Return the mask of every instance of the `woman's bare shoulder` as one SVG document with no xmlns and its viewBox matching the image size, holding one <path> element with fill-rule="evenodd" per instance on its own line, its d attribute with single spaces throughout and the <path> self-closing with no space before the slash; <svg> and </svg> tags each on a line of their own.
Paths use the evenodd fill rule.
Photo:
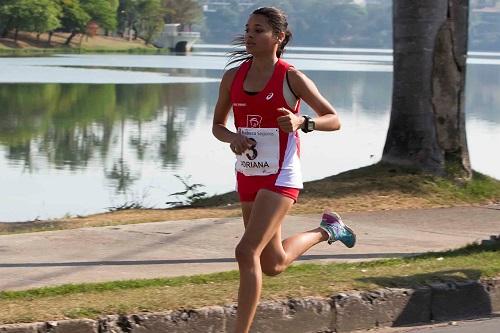
<svg viewBox="0 0 500 333">
<path fill-rule="evenodd" d="M 305 81 L 307 78 L 307 76 L 299 70 L 292 66 L 288 68 L 288 74 L 289 80 L 296 81 Z"/>
<path fill-rule="evenodd" d="M 240 67 L 234 67 L 229 69 L 224 72 L 223 79 L 226 78 L 228 80 L 232 81 L 237 72 L 239 68 Z"/>
<path fill-rule="evenodd" d="M 225 88 L 230 88 L 231 86 L 238 69 L 238 67 L 234 67 L 225 71 L 223 75 L 221 85 L 227 87 Z"/>
<path fill-rule="evenodd" d="M 296 93 L 298 97 L 302 98 L 304 93 L 312 86 L 310 85 L 314 85 L 310 79 L 303 73 L 299 70 L 291 66 L 288 70 L 288 78 L 291 89 Z"/>
</svg>

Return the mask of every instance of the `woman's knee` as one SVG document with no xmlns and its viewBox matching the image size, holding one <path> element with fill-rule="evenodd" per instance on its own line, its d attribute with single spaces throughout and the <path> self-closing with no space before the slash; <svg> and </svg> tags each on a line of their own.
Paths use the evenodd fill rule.
<svg viewBox="0 0 500 333">
<path fill-rule="evenodd" d="M 235 257 L 239 264 L 250 264 L 258 260 L 258 255 L 256 249 L 248 244 L 243 242 L 241 242 L 236 246 L 235 251 Z"/>
</svg>

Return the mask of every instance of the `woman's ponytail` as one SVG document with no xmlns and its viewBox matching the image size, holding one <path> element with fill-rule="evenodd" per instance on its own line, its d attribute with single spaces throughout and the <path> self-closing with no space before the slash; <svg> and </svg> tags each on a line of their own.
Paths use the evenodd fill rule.
<svg viewBox="0 0 500 333">
<path fill-rule="evenodd" d="M 284 39 L 279 46 L 277 50 L 276 55 L 279 59 L 284 52 L 286 46 L 291 39 L 292 38 L 292 34 L 290 30 L 287 29 L 285 32 L 285 37 Z"/>
</svg>

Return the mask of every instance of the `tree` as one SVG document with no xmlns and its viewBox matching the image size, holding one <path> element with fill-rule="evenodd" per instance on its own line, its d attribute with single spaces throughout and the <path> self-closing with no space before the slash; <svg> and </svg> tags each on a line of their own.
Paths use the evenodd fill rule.
<svg viewBox="0 0 500 333">
<path fill-rule="evenodd" d="M 59 7 L 51 0 L 19 0 L 15 1 L 11 0 L 4 0 L 0 2 L 0 18 L 3 22 L 3 31 L 2 36 L 6 37 L 10 30 L 15 30 L 15 40 L 17 43 L 18 32 L 22 30 L 27 31 L 35 31 L 39 33 L 51 30 L 56 28 L 60 25 L 59 18 L 61 11 Z"/>
<path fill-rule="evenodd" d="M 113 14 L 115 17 L 115 30 L 118 26 L 119 22 L 119 18 L 120 16 L 118 10 L 120 1 L 118 0 L 108 0 L 110 4 Z M 106 29 L 106 36 L 110 35 L 109 34 L 109 30 Z"/>
<path fill-rule="evenodd" d="M 132 30 L 134 30 L 137 36 L 137 31 L 136 24 L 138 23 L 140 16 L 139 9 L 139 5 L 142 0 L 120 0 L 120 4 L 118 8 L 119 25 L 119 29 L 123 35 L 126 31 L 128 34 L 128 39 L 131 40 L 132 38 Z"/>
<path fill-rule="evenodd" d="M 12 6 L 15 2 L 12 0 L 0 0 L 0 21 L 1 37 L 6 38 L 9 32 L 12 28 L 14 21 L 14 19 L 11 14 Z"/>
<path fill-rule="evenodd" d="M 2 36 L 6 37 L 11 30 L 15 29 L 15 39 L 17 42 L 17 35 L 19 30 L 23 30 L 33 32 L 37 32 L 38 36 L 44 32 L 51 31 L 57 28 L 61 25 L 60 18 L 62 14 L 61 7 L 53 0 L 0 0 L 0 28 L 2 31 Z"/>
<path fill-rule="evenodd" d="M 472 175 L 466 139 L 464 107 L 465 74 L 468 24 L 468 0 L 394 0 L 393 5 L 393 22 L 394 64 L 392 106 L 390 125 L 381 161 L 399 165 L 407 165 L 439 175 L 446 175 L 458 178 L 469 179 Z"/>
<path fill-rule="evenodd" d="M 162 0 L 162 4 L 166 11 L 164 19 L 166 23 L 182 23 L 180 24 L 191 26 L 191 25 L 200 21 L 203 15 L 202 10 L 200 3 L 196 0 Z"/>
<path fill-rule="evenodd" d="M 89 15 L 91 20 L 93 20 L 99 24 L 103 28 L 108 30 L 112 30 L 116 28 L 117 21 L 116 20 L 116 9 L 112 8 L 112 3 L 108 0 L 80 0 L 82 9 Z"/>
<path fill-rule="evenodd" d="M 91 17 L 82 7 L 79 0 L 57 0 L 62 8 L 63 15 L 61 19 L 62 27 L 63 31 L 71 32 L 69 36 L 64 44 L 69 45 L 71 41 L 77 34 L 85 31 L 86 25 L 89 21 Z"/>
<path fill-rule="evenodd" d="M 40 34 L 45 32 L 49 32 L 49 37 L 48 44 L 50 45 L 51 32 L 62 25 L 60 19 L 62 15 L 62 9 L 57 3 L 52 0 L 36 0 L 34 2 L 32 23 L 28 30 L 38 32 L 38 38 Z"/>
<path fill-rule="evenodd" d="M 163 19 L 164 11 L 161 5 L 160 0 L 143 0 L 139 5 L 139 13 L 140 11 L 139 21 L 140 29 L 146 45 L 150 43 L 153 38 L 155 34 L 161 31 L 163 27 Z"/>
</svg>

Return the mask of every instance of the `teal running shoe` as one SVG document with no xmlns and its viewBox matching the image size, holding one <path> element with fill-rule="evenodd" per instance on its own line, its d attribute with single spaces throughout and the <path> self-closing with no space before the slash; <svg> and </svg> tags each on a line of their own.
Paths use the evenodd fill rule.
<svg viewBox="0 0 500 333">
<path fill-rule="evenodd" d="M 322 217 L 322 222 L 321 220 L 320 226 L 329 236 L 328 243 L 331 244 L 337 240 L 343 243 L 346 247 L 351 248 L 355 245 L 356 241 L 356 236 L 352 229 L 345 225 L 342 221 L 340 216 L 336 212 L 325 211 Z"/>
</svg>

